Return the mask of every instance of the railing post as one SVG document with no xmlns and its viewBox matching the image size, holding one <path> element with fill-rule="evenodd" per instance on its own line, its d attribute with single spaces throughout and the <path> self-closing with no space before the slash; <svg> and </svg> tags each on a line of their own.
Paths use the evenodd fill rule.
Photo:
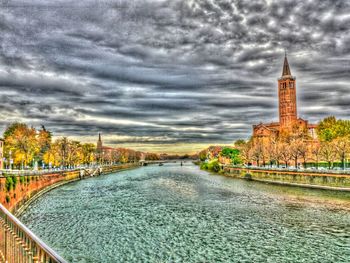
<svg viewBox="0 0 350 263">
<path fill-rule="evenodd" d="M 49 262 L 58 263 L 65 263 L 67 262 L 58 255 L 38 238 L 28 229 L 15 217 L 0 204 L 0 262 L 11 263 L 30 263 L 34 262 L 39 263 Z"/>
</svg>

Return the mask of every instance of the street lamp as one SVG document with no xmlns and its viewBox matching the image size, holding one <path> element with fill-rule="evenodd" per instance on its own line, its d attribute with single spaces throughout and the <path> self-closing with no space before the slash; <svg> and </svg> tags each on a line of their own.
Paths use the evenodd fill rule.
<svg viewBox="0 0 350 263">
<path fill-rule="evenodd" d="M 12 169 L 12 162 L 13 164 L 12 156 L 12 152 L 10 149 L 9 154 L 9 165 L 11 171 Z"/>
</svg>

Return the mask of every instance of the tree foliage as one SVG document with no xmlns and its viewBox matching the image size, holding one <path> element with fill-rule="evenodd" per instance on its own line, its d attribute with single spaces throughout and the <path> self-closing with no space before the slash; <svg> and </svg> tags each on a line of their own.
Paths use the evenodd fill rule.
<svg viewBox="0 0 350 263">
<path fill-rule="evenodd" d="M 350 121 L 348 120 L 338 120 L 333 116 L 326 118 L 320 122 L 317 128 L 317 132 L 318 136 L 321 141 L 331 141 L 337 138 L 345 137 L 349 137 L 350 135 Z"/>
<path fill-rule="evenodd" d="M 242 163 L 242 160 L 240 156 L 240 151 L 238 149 L 234 148 L 224 147 L 221 152 L 221 156 L 223 156 L 231 159 L 232 164 L 234 164 L 234 165 Z"/>
<path fill-rule="evenodd" d="M 268 164 L 272 166 L 273 164 L 279 166 L 282 164 L 286 166 L 294 165 L 296 167 L 300 167 L 302 163 L 306 168 L 306 164 L 312 162 L 317 168 L 319 163 L 326 162 L 329 168 L 333 167 L 335 162 L 341 162 L 344 169 L 347 161 L 350 157 L 350 121 L 337 119 L 333 116 L 324 119 L 320 122 L 317 128 L 318 139 L 312 138 L 305 127 L 294 127 L 290 130 L 283 131 L 275 136 L 267 138 L 252 138 L 248 141 L 242 140 L 238 140 L 234 143 L 234 147 L 226 147 L 222 149 L 221 156 L 227 157 L 231 158 L 233 164 L 240 161 L 246 165 L 253 164 L 260 166 Z M 199 152 L 199 157 L 201 161 L 207 160 L 213 155 L 208 154 L 208 149 Z M 215 156 L 209 160 L 218 158 Z"/>
</svg>

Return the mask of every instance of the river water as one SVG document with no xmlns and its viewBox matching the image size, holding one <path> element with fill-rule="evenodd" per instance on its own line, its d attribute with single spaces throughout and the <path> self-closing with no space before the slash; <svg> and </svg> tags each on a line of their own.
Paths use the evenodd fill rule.
<svg viewBox="0 0 350 263">
<path fill-rule="evenodd" d="M 36 200 L 22 216 L 21 220 L 35 233 L 69 262 L 244 262 L 350 262 L 350 193 L 345 193 L 281 186 L 270 185 L 210 174 L 191 164 L 182 167 L 178 164 L 169 164 L 162 166 L 150 166 L 89 179 L 68 184 L 53 190 Z"/>
</svg>

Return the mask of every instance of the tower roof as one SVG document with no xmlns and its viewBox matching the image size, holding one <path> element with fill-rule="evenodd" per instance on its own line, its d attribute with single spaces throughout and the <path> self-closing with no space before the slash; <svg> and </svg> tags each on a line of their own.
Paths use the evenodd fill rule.
<svg viewBox="0 0 350 263">
<path fill-rule="evenodd" d="M 285 55 L 283 67 L 282 73 L 282 77 L 287 76 L 291 76 L 291 73 L 287 57 L 286 53 Z"/>
</svg>

